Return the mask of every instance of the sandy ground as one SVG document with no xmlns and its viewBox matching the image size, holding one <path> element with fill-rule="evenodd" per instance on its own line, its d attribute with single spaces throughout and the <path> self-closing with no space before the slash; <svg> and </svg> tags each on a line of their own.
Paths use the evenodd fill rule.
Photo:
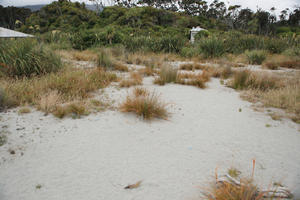
<svg viewBox="0 0 300 200">
<path fill-rule="evenodd" d="M 155 120 L 151 122 L 146 122 L 132 114 L 126 114 L 112 110 L 90 115 L 81 119 L 57 119 L 50 115 L 46 116 L 37 111 L 24 115 L 18 115 L 16 110 L 11 110 L 6 113 L 1 113 L 0 129 L 7 134 L 8 142 L 0 148 L 0 200 L 63 200 L 67 199 L 78 200 L 132 200 L 136 199 L 151 200 L 189 200 L 199 199 L 201 189 L 205 189 L 213 178 L 216 167 L 221 175 L 230 167 L 234 166 L 242 171 L 244 175 L 250 174 L 252 167 L 252 159 L 256 160 L 255 178 L 258 184 L 266 188 L 274 181 L 281 182 L 293 191 L 296 195 L 300 190 L 300 127 L 289 120 L 274 121 L 266 114 L 254 111 L 251 107 L 251 103 L 241 100 L 238 93 L 220 84 L 218 79 L 213 79 L 205 90 L 194 87 L 171 84 L 164 86 L 154 86 L 152 82 L 153 78 L 144 78 L 144 86 L 161 94 L 161 98 L 170 104 L 168 109 L 171 114 L 169 120 Z M 110 87 L 104 90 L 118 105 L 132 89 L 119 89 L 115 87 Z M 139 188 L 131 190 L 124 190 L 125 185 L 136 183 L 139 179 L 143 181 Z M 15 154 L 8 153 L 13 150 Z"/>
</svg>

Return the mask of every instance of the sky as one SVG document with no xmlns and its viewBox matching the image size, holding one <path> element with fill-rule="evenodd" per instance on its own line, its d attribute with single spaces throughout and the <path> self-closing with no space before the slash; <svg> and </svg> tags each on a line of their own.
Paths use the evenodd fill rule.
<svg viewBox="0 0 300 200">
<path fill-rule="evenodd" d="M 270 8 L 274 6 L 277 10 L 276 12 L 277 14 L 282 10 L 286 8 L 294 9 L 295 4 L 300 6 L 300 0 L 223 0 L 223 1 L 232 5 L 240 5 L 244 8 L 248 7 L 249 8 L 253 10 L 257 10 L 257 8 L 261 8 L 265 10 L 270 10 Z M 43 4 L 48 4 L 52 2 L 54 0 L 0 0 L 0 4 L 4 6 L 22 6 L 26 5 Z M 77 0 L 80 2 L 88 2 L 88 0 Z M 209 3 L 213 0 L 208 0 Z"/>
</svg>

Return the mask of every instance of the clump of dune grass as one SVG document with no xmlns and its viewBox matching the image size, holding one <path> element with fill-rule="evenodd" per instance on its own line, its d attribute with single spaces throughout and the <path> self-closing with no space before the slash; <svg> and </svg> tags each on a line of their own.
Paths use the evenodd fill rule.
<svg viewBox="0 0 300 200">
<path fill-rule="evenodd" d="M 205 196 L 205 199 L 210 200 L 227 200 L 231 199 L 236 200 L 260 200 L 265 199 L 264 196 L 265 192 L 259 192 L 259 190 L 258 186 L 254 184 L 252 179 L 246 178 L 242 179 L 240 179 L 240 185 L 237 185 L 233 183 L 229 182 L 223 182 L 222 184 L 218 183 L 217 182 L 211 185 L 207 192 L 204 192 Z"/>
<path fill-rule="evenodd" d="M 114 67 L 113 65 L 114 69 L 115 70 L 123 72 L 128 72 L 129 70 L 127 66 L 123 64 L 119 63 L 114 63 Z"/>
<path fill-rule="evenodd" d="M 270 107 L 280 108 L 294 114 L 295 115 L 290 118 L 295 119 L 299 118 L 300 120 L 300 84 L 298 83 L 299 84 L 286 85 L 288 86 L 277 89 L 273 89 L 265 92 L 253 91 L 252 90 L 253 96 L 255 92 L 256 99 L 257 97 L 265 106 Z M 297 122 L 299 120 L 293 120 Z"/>
<path fill-rule="evenodd" d="M 278 88 L 282 86 L 282 83 L 279 78 L 276 78 L 276 77 L 269 74 L 261 74 L 244 70 L 243 71 L 239 71 L 235 72 L 232 79 L 229 83 L 229 86 L 235 89 L 243 90 L 244 89 L 256 89 L 264 91 L 271 89 Z"/>
<path fill-rule="evenodd" d="M 105 69 L 113 69 L 114 65 L 114 64 L 110 55 L 103 50 L 101 50 L 98 54 L 97 62 L 97 66 L 100 67 L 104 68 Z"/>
<path fill-rule="evenodd" d="M 57 106 L 57 107 L 53 114 L 57 117 L 59 118 L 63 118 L 69 115 L 71 115 L 73 119 L 78 118 L 79 118 L 84 115 L 87 115 L 88 113 L 88 112 L 85 105 L 81 102 L 74 102 L 67 105 L 62 106 L 62 105 Z"/>
<path fill-rule="evenodd" d="M 20 108 L 18 112 L 20 114 L 26 114 L 31 112 L 30 108 L 26 107 L 22 107 L 24 108 Z"/>
<path fill-rule="evenodd" d="M 210 79 L 210 74 L 206 71 L 202 71 L 204 72 L 196 74 L 190 73 L 179 73 L 177 78 L 176 83 L 184 85 L 192 85 L 203 89 L 206 88 L 206 81 L 207 83 Z"/>
<path fill-rule="evenodd" d="M 159 77 L 155 79 L 154 83 L 157 84 L 161 85 L 165 85 L 167 83 L 175 83 L 177 79 L 177 77 L 178 69 L 172 67 L 172 66 L 167 65 L 163 67 L 162 67 L 159 74 Z"/>
<path fill-rule="evenodd" d="M 79 101 L 91 97 L 91 93 L 98 89 L 106 87 L 113 81 L 117 79 L 116 75 L 112 73 L 104 71 L 98 68 L 96 69 L 81 69 L 67 68 L 55 73 L 48 74 L 40 77 L 17 79 L 1 79 L 0 82 L 7 97 L 15 103 L 14 106 L 30 105 L 35 106 L 39 109 L 47 113 L 52 113 L 56 111 L 58 105 L 78 100 Z"/>
<path fill-rule="evenodd" d="M 179 66 L 180 70 L 186 70 L 190 71 L 199 70 L 205 70 L 203 69 L 207 70 L 209 67 L 205 65 L 202 65 L 194 63 L 190 63 L 186 64 L 183 64 Z"/>
<path fill-rule="evenodd" d="M 43 44 L 38 44 L 37 41 L 29 39 L 25 39 L 21 40 L 9 40 L 1 41 L 0 46 L 0 72 L 6 76 L 15 77 L 29 77 L 35 75 L 41 75 L 49 73 L 58 71 L 62 66 L 60 58 L 50 49 L 45 48 Z"/>
<path fill-rule="evenodd" d="M 121 80 L 119 84 L 120 87 L 129 87 L 133 86 L 142 85 L 143 78 L 139 73 L 135 72 L 131 72 L 130 75 L 130 77 L 126 79 Z"/>
<path fill-rule="evenodd" d="M 212 67 L 208 69 L 208 70 L 212 77 L 218 78 L 227 79 L 232 76 L 233 72 L 230 66 L 227 66 L 223 67 Z"/>
<path fill-rule="evenodd" d="M 230 167 L 232 168 L 229 168 L 227 172 L 230 176 L 234 178 L 238 178 L 240 176 L 241 172 L 237 169 L 234 167 Z"/>
<path fill-rule="evenodd" d="M 267 56 L 265 51 L 261 50 L 254 50 L 250 51 L 246 51 L 245 54 L 247 57 L 249 63 L 252 64 L 256 64 L 260 65 L 265 60 Z"/>
<path fill-rule="evenodd" d="M 122 103 L 120 107 L 120 111 L 125 112 L 131 112 L 136 114 L 139 116 L 143 117 L 143 119 L 149 120 L 153 118 L 156 118 L 167 119 L 168 115 L 167 108 L 166 110 L 167 104 L 163 102 L 160 100 L 160 96 L 156 93 L 154 92 L 150 92 L 144 89 L 139 88 L 139 89 L 135 88 L 137 89 L 134 89 L 133 93 L 127 96 L 125 102 Z"/>
<path fill-rule="evenodd" d="M 67 50 L 69 51 L 64 50 L 60 50 L 59 52 L 58 50 L 59 55 L 66 59 L 70 59 L 80 61 L 96 61 L 97 59 L 97 54 L 94 52 L 90 50 L 79 51 L 77 50 Z"/>
<path fill-rule="evenodd" d="M 146 66 L 146 67 L 138 69 L 138 71 L 141 75 L 146 76 L 152 76 L 156 74 L 157 73 L 155 69 L 152 67 Z"/>
</svg>

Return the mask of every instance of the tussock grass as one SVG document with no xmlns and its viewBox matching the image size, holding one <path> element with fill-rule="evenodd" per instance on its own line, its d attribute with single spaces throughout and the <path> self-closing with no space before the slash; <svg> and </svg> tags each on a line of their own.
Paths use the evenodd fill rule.
<svg viewBox="0 0 300 200">
<path fill-rule="evenodd" d="M 26 107 L 22 107 L 24 108 L 20 108 L 18 112 L 20 114 L 26 114 L 31 112 L 30 108 Z"/>
<path fill-rule="evenodd" d="M 132 94 L 128 95 L 125 101 L 121 104 L 120 109 L 121 112 L 131 112 L 143 117 L 143 119 L 149 120 L 153 118 L 156 118 L 167 119 L 168 115 L 167 108 L 166 110 L 167 104 L 163 102 L 160 100 L 160 96 L 156 93 L 154 92 L 150 92 L 144 89 L 138 88 L 140 89 L 135 89 Z"/>
<path fill-rule="evenodd" d="M 299 57 L 294 57 L 283 55 L 273 54 L 275 55 L 270 55 L 267 60 L 267 61 L 263 63 L 263 67 L 267 68 L 268 69 L 275 70 L 279 68 L 280 67 L 285 68 L 296 69 L 300 69 L 300 61 Z"/>
<path fill-rule="evenodd" d="M 85 105 L 81 102 L 74 102 L 67 105 L 63 106 L 60 106 L 62 105 L 56 107 L 56 109 L 53 114 L 57 117 L 59 118 L 63 118 L 71 114 L 72 118 L 79 118 L 84 115 L 87 115 L 88 113 L 88 112 Z"/>
<path fill-rule="evenodd" d="M 104 68 L 105 69 L 112 69 L 114 68 L 114 64 L 112 59 L 110 55 L 103 50 L 100 50 L 99 54 L 98 52 L 97 62 L 97 66 L 100 67 Z"/>
<path fill-rule="evenodd" d="M 221 184 L 216 183 L 212 184 L 210 188 L 205 194 L 205 199 L 210 200 L 226 200 L 230 199 L 235 200 L 261 200 L 266 198 L 264 198 L 264 194 L 263 192 L 259 192 L 259 190 L 258 186 L 254 184 L 252 179 L 250 178 L 243 178 L 245 179 L 240 179 L 240 181 L 241 185 L 237 185 L 233 183 L 228 182 L 224 182 Z"/>
<path fill-rule="evenodd" d="M 142 85 L 143 78 L 139 73 L 135 72 L 131 72 L 130 75 L 131 76 L 127 79 L 120 80 L 122 81 L 119 84 L 120 87 L 129 87 L 133 86 Z"/>
<path fill-rule="evenodd" d="M 227 79 L 233 75 L 233 72 L 230 66 L 225 66 L 227 67 L 212 67 L 208 69 L 208 70 L 212 77 L 218 78 Z"/>
<path fill-rule="evenodd" d="M 180 73 L 177 78 L 176 83 L 184 85 L 192 85 L 203 89 L 206 88 L 206 81 L 207 83 L 210 79 L 210 74 L 206 71 L 202 71 L 204 72 L 200 74 L 186 73 Z"/>
<path fill-rule="evenodd" d="M 67 50 L 60 50 L 62 51 L 58 51 L 59 55 L 66 59 L 71 59 L 79 61 L 96 61 L 97 59 L 97 54 L 94 52 L 90 50 L 79 51 L 75 50 L 71 50 L 65 51 Z"/>
<path fill-rule="evenodd" d="M 153 67 L 147 67 L 147 66 L 144 68 L 138 69 L 139 74 L 143 75 L 144 76 L 152 76 L 156 74 L 157 73 L 157 69 L 156 71 Z"/>
<path fill-rule="evenodd" d="M 193 64 L 183 64 L 179 66 L 180 70 L 189 70 L 187 71 L 201 70 L 208 69 L 209 67 L 209 66 L 197 64 L 195 63 L 191 63 Z"/>
<path fill-rule="evenodd" d="M 127 66 L 120 63 L 115 63 L 114 66 L 114 70 L 120 71 L 123 72 L 128 72 L 129 70 Z"/>
<path fill-rule="evenodd" d="M 15 77 L 29 77 L 35 75 L 41 75 L 49 73 L 58 71 L 62 66 L 60 58 L 50 49 L 45 48 L 42 44 L 38 44 L 35 40 L 27 39 L 22 40 L 7 40 L 1 41 L 0 46 L 0 72 L 6 76 Z"/>
<path fill-rule="evenodd" d="M 15 102 L 14 106 L 25 105 L 32 105 L 47 113 L 52 113 L 56 110 L 58 105 L 78 100 L 79 101 L 90 97 L 92 92 L 104 87 L 108 86 L 111 82 L 116 80 L 116 75 L 112 73 L 106 72 L 100 69 L 77 69 L 67 68 L 57 73 L 53 73 L 40 77 L 17 79 L 2 79 L 1 84 L 6 95 L 10 99 Z"/>
<path fill-rule="evenodd" d="M 264 74 L 252 72 L 245 70 L 241 71 L 234 72 L 233 79 L 229 82 L 229 86 L 235 89 L 243 90 L 244 89 L 257 89 L 262 91 L 266 91 L 270 89 L 273 89 L 282 87 L 282 81 L 278 78 L 269 74 Z"/>
<path fill-rule="evenodd" d="M 266 59 L 267 55 L 265 51 L 261 50 L 254 50 L 250 51 L 246 51 L 245 54 L 247 57 L 249 63 L 252 64 L 258 64 L 258 65 L 262 64 L 262 62 Z"/>
<path fill-rule="evenodd" d="M 164 85 L 167 83 L 173 83 L 171 82 L 175 83 L 177 79 L 177 77 L 178 69 L 172 67 L 172 66 L 167 65 L 163 67 L 162 67 L 159 74 L 159 77 L 154 80 L 154 82 L 155 84 Z"/>
</svg>

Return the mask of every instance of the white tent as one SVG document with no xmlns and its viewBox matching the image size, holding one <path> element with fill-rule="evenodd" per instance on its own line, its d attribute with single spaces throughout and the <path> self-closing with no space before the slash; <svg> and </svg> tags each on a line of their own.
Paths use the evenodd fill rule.
<svg viewBox="0 0 300 200">
<path fill-rule="evenodd" d="M 32 35 L 26 34 L 19 32 L 4 28 L 0 27 L 0 38 L 20 38 L 35 37 Z"/>
</svg>

